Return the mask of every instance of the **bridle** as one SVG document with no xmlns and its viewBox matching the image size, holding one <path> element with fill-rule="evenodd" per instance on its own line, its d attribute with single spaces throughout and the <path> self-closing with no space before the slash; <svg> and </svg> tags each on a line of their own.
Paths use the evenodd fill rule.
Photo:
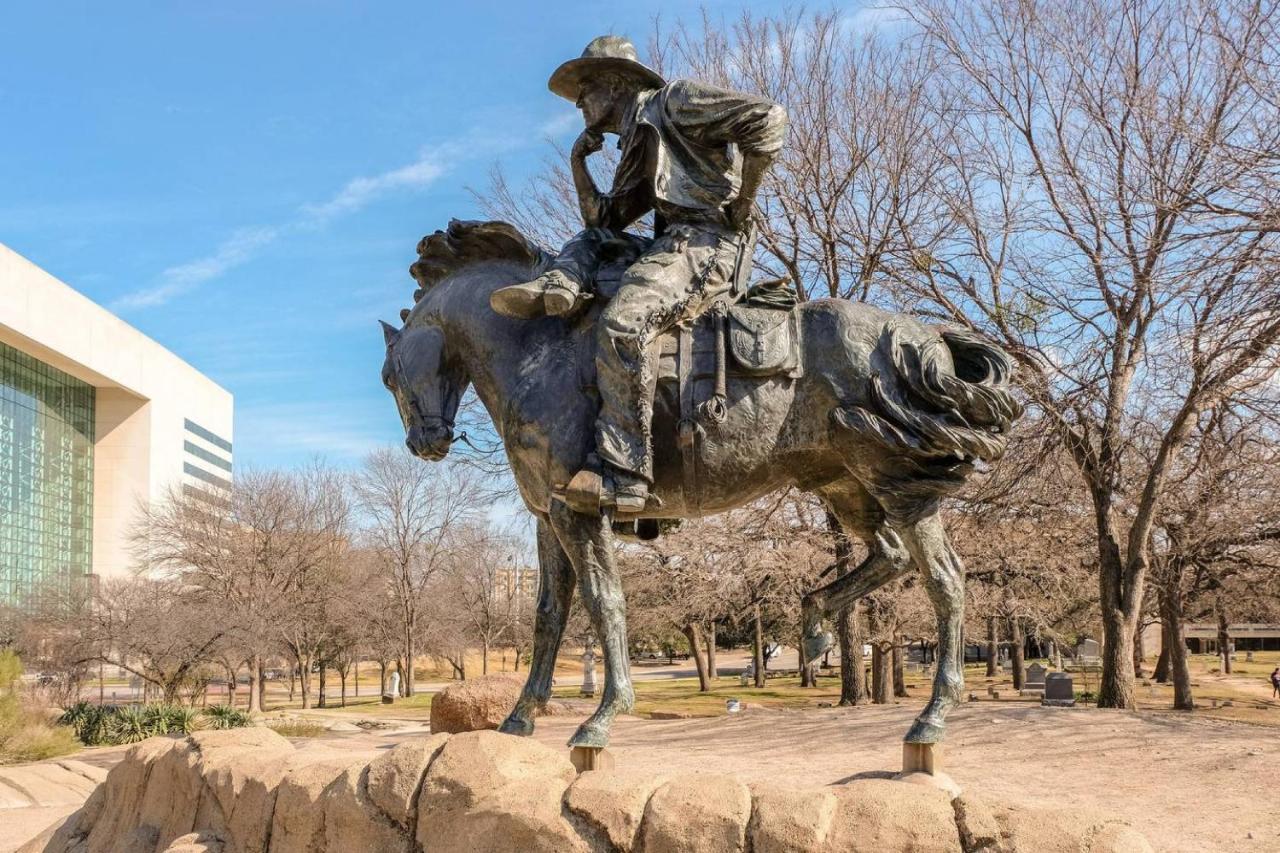
<svg viewBox="0 0 1280 853">
<path fill-rule="evenodd" d="M 447 430 L 451 435 L 454 431 L 455 425 L 454 420 L 444 417 L 442 413 L 427 413 L 423 412 L 417 396 L 409 394 L 408 403 L 414 414 L 426 426 L 439 426 Z M 478 452 L 483 452 L 473 444 L 465 430 L 450 439 L 450 446 L 460 441 Z M 403 374 L 403 367 L 399 355 L 393 355 L 397 378 Z"/>
</svg>

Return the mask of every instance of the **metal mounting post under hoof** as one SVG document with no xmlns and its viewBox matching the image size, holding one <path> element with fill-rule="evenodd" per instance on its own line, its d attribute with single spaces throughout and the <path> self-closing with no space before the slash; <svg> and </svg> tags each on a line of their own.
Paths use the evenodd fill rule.
<svg viewBox="0 0 1280 853">
<path fill-rule="evenodd" d="M 597 770 L 606 771 L 613 770 L 616 766 L 614 755 L 603 748 L 576 746 L 571 749 L 570 760 L 579 774 L 588 771 Z"/>
<path fill-rule="evenodd" d="M 961 792 L 959 787 L 952 778 L 941 770 L 941 745 L 936 743 L 925 743 L 903 742 L 903 770 L 893 778 L 900 781 L 936 787 L 947 793 L 950 798 L 955 799 Z"/>
</svg>

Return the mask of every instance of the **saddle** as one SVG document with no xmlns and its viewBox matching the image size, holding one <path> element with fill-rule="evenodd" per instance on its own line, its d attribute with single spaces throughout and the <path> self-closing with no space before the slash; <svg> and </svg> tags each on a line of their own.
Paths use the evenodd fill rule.
<svg viewBox="0 0 1280 853">
<path fill-rule="evenodd" d="M 739 263 L 739 283 L 691 321 L 680 324 L 660 334 L 652 344 L 659 396 L 669 401 L 664 410 L 676 419 L 676 443 L 681 456 L 684 505 L 696 513 L 701 504 L 699 461 L 708 430 L 716 430 L 729 416 L 728 377 L 762 382 L 776 377 L 799 378 L 802 373 L 800 329 L 796 296 L 787 279 L 773 279 L 746 286 L 744 281 L 750 274 L 750 266 Z M 596 306 L 604 305 L 616 292 L 630 258 L 604 264 L 597 274 L 595 284 Z M 622 523 L 644 539 L 657 535 L 651 518 Z M 593 454 L 589 457 L 588 468 L 599 466 Z M 637 525 L 654 528 L 646 536 Z M 590 504 L 590 494 L 578 498 Z M 659 410 L 655 399 L 655 417 Z"/>
</svg>

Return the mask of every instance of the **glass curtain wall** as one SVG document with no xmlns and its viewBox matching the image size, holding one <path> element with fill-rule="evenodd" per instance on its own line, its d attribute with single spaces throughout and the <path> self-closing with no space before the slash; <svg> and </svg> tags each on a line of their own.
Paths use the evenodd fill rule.
<svg viewBox="0 0 1280 853">
<path fill-rule="evenodd" d="M 16 349 L 0 344 L 0 605 L 33 607 L 45 600 L 63 598 L 75 589 L 91 571 L 95 402 L 94 388 Z"/>
</svg>

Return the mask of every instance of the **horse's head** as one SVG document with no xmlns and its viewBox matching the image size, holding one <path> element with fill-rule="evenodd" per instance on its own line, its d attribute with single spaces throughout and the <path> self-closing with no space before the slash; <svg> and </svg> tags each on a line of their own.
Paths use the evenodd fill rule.
<svg viewBox="0 0 1280 853">
<path fill-rule="evenodd" d="M 411 314 L 404 327 L 398 330 L 386 323 L 382 323 L 386 347 L 386 357 L 382 370 L 382 381 L 395 399 L 406 433 L 406 445 L 413 454 L 428 461 L 439 461 L 446 456 L 453 442 L 454 419 L 467 382 L 460 365 L 450 357 L 443 328 L 431 323 L 415 323 Z"/>
<path fill-rule="evenodd" d="M 462 352 L 465 344 L 482 338 L 484 324 L 497 321 L 509 323 L 489 310 L 487 293 L 495 287 L 530 278 L 551 259 L 510 224 L 498 222 L 454 221 L 444 230 L 425 236 L 418 245 L 418 259 L 409 270 L 417 285 L 413 307 L 402 312 L 403 329 L 383 323 L 386 357 L 382 370 L 382 381 L 394 396 L 406 433 L 406 444 L 414 455 L 435 462 L 446 456 L 453 441 L 454 421 L 462 395 L 472 380 L 477 359 Z"/>
</svg>

